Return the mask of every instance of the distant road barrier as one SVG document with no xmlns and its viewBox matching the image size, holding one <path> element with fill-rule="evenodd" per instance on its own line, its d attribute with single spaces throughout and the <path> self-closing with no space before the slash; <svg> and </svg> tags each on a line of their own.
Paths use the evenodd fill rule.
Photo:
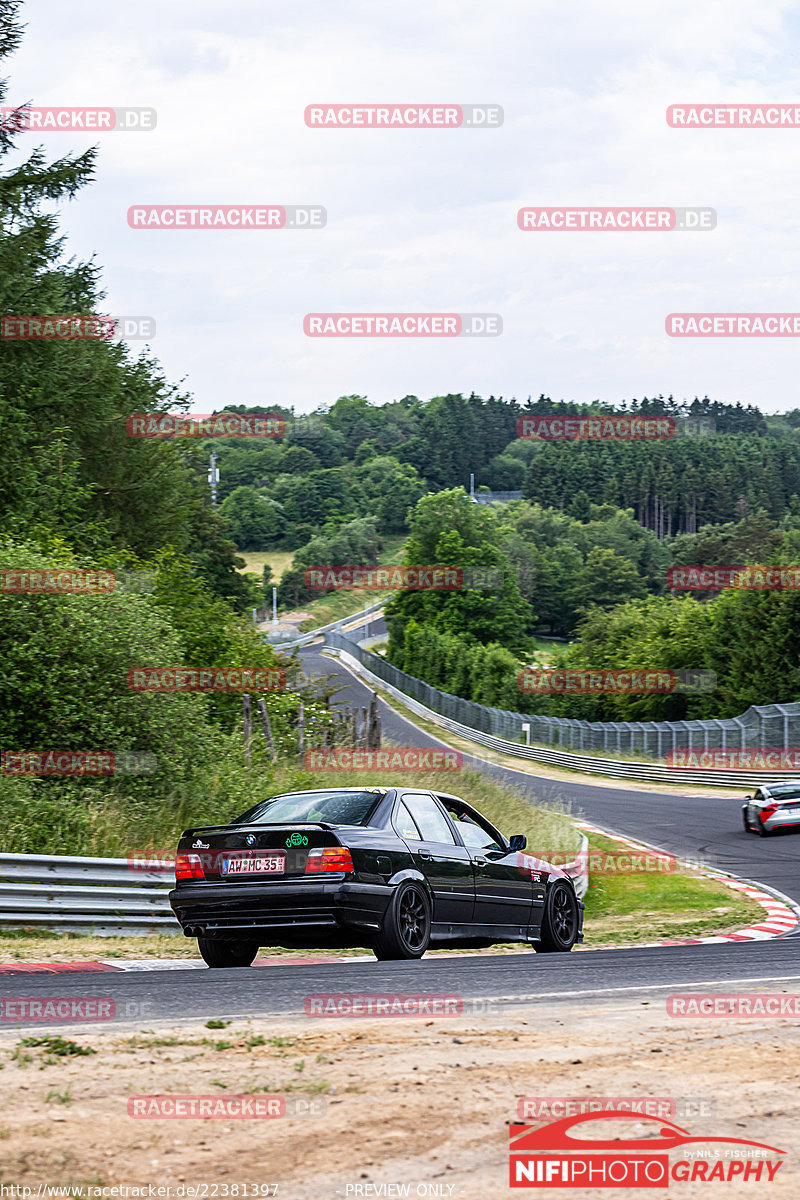
<svg viewBox="0 0 800 1200">
<path fill-rule="evenodd" d="M 355 622 L 362 616 L 369 616 L 383 608 L 385 601 L 381 600 L 348 616 L 319 627 L 288 641 L 272 640 L 269 633 L 263 632 L 262 634 L 276 650 L 292 649 L 310 644 L 318 637 L 330 631 L 341 631 L 344 624 Z"/>
</svg>

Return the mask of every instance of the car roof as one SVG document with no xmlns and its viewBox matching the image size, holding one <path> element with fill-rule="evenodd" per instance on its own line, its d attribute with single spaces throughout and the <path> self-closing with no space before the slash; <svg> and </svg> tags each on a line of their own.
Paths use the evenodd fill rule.
<svg viewBox="0 0 800 1200">
<path fill-rule="evenodd" d="M 797 791 L 800 795 L 800 777 L 793 779 L 786 779 L 765 784 L 759 785 L 761 791 L 773 794 L 777 794 L 782 791 L 787 790 Z"/>
<path fill-rule="evenodd" d="M 315 794 L 321 791 L 328 793 L 333 793 L 337 792 L 344 793 L 349 792 L 378 791 L 387 792 L 395 790 L 396 785 L 389 786 L 369 784 L 355 785 L 337 787 L 331 787 L 321 786 L 309 789 L 300 789 L 277 793 L 268 799 L 276 799 L 284 796 L 309 795 Z"/>
</svg>

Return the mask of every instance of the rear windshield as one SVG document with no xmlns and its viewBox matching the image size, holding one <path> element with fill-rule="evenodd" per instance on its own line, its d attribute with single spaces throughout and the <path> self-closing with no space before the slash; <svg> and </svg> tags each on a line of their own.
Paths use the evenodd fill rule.
<svg viewBox="0 0 800 1200">
<path fill-rule="evenodd" d="M 788 784 L 775 786 L 769 789 L 769 795 L 774 798 L 782 801 L 800 799 L 800 789 L 795 785 Z"/>
<path fill-rule="evenodd" d="M 381 790 L 355 790 L 346 792 L 322 791 L 284 794 L 258 804 L 234 820 L 231 824 L 270 824 L 327 822 L 332 824 L 365 825 L 371 811 L 385 792 Z"/>
</svg>

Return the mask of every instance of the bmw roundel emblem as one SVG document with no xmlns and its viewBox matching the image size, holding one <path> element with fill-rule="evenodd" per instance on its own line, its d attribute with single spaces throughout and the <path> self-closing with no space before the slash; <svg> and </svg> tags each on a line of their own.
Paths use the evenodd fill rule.
<svg viewBox="0 0 800 1200">
<path fill-rule="evenodd" d="M 247 845 L 251 846 L 255 844 L 256 838 L 254 834 L 249 834 L 246 838 Z"/>
</svg>

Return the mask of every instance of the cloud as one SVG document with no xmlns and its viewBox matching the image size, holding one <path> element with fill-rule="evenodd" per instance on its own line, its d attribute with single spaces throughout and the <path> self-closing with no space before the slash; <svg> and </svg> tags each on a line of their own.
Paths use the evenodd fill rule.
<svg viewBox="0 0 800 1200">
<path fill-rule="evenodd" d="M 758 403 L 767 410 L 794 405 L 795 351 L 791 341 L 669 340 L 663 322 L 669 311 L 787 310 L 795 306 L 798 267 L 794 130 L 674 130 L 665 125 L 666 106 L 683 101 L 791 101 L 798 93 L 797 16 L 784 0 L 651 3 L 497 0 L 491 7 L 440 0 L 413 0 L 401 7 L 309 1 L 278 9 L 255 0 L 142 0 L 129 8 L 39 0 L 22 14 L 29 26 L 22 49 L 10 66 L 10 98 L 49 104 L 154 105 L 159 115 L 155 133 L 102 135 L 97 182 L 61 211 L 70 252 L 101 262 L 111 311 L 153 315 L 159 331 L 152 347 L 172 379 L 186 378 L 200 412 L 226 402 L 293 403 L 303 410 L 354 391 L 380 402 L 409 393 L 425 396 L 452 391 L 615 399 L 656 392 Z M 312 341 L 301 332 L 306 311 L 500 311 L 506 330 L 498 339 Z M 126 227 L 126 208 L 135 203 L 315 203 L 327 207 L 328 227 L 319 231 L 137 231 Z M 712 233 L 520 233 L 515 224 L 519 206 L 554 205 L 711 205 L 720 216 Z M 338 130 L 305 128 L 303 109 L 314 101 L 499 103 L 506 113 L 500 129 Z M 43 138 L 52 155 L 89 144 L 75 134 Z"/>
</svg>

